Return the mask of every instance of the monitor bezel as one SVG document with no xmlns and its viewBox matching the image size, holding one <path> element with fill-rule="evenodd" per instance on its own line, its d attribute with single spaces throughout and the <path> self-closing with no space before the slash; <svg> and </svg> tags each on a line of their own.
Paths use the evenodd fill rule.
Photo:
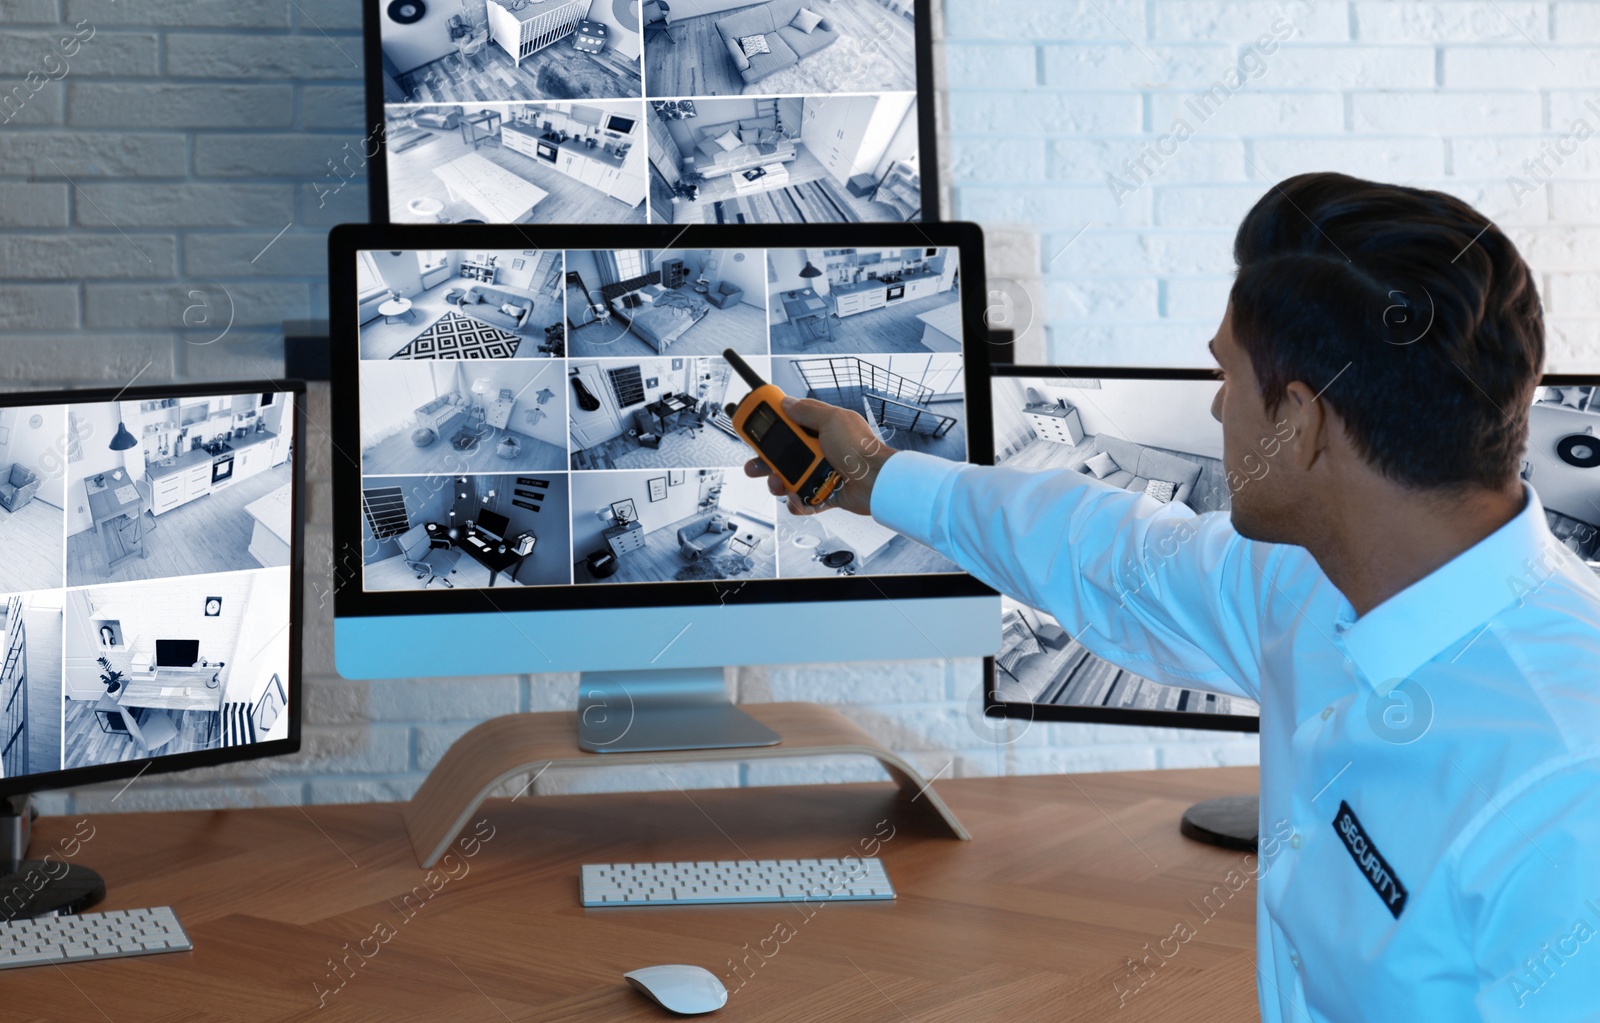
<svg viewBox="0 0 1600 1023">
<path fill-rule="evenodd" d="M 329 234 L 332 393 L 350 398 L 333 404 L 335 615 L 341 618 L 362 617 L 697 606 L 888 599 L 893 601 L 996 595 L 992 589 L 969 574 L 854 577 L 515 587 L 421 591 L 366 591 L 362 589 L 358 389 L 360 367 L 354 257 L 358 250 L 467 249 L 727 249 L 945 247 L 960 251 L 966 409 L 969 460 L 981 465 L 992 461 L 992 420 L 985 317 L 982 231 L 975 223 L 947 223 L 776 225 L 605 225 L 585 227 L 577 242 L 569 225 L 338 225 Z"/>
<path fill-rule="evenodd" d="M 995 695 L 996 667 L 993 656 L 983 659 L 984 683 L 984 714 L 989 717 L 1051 722 L 1058 721 L 1255 733 L 1260 731 L 1260 717 L 1246 715 L 1213 715 L 1171 711 L 1155 711 L 1040 704 L 1002 701 Z M 1200 380 L 1220 383 L 1214 371 L 1210 369 L 1050 365 L 1032 365 L 997 363 L 991 367 L 990 377 L 1042 377 L 1186 380 Z M 1600 375 L 1546 373 L 1540 377 L 1539 386 L 1600 385 Z M 992 456 L 986 464 L 993 464 Z"/>
<path fill-rule="evenodd" d="M 166 773 L 297 753 L 302 742 L 302 653 L 304 570 L 304 479 L 306 407 L 304 381 L 287 379 L 257 380 L 231 380 L 49 391 L 17 391 L 0 393 L 0 407 L 90 404 L 127 400 L 260 393 L 266 388 L 293 396 L 291 479 L 291 531 L 288 690 L 289 735 L 283 739 L 18 776 L 0 779 L 0 797 L 81 786 L 136 776 Z M 82 587 L 67 587 L 64 578 L 61 593 Z"/>
<path fill-rule="evenodd" d="M 363 0 L 363 44 L 365 76 L 365 107 L 369 129 L 362 139 L 357 166 L 350 169 L 347 155 L 344 164 L 354 175 L 366 171 L 369 218 L 371 225 L 390 225 L 386 127 L 381 40 L 384 3 L 379 0 Z M 922 202 L 918 223 L 942 223 L 937 120 L 935 111 L 934 58 L 932 35 L 932 0 L 913 0 L 915 44 L 914 48 L 918 72 L 916 85 L 919 157 Z M 649 111 L 641 109 L 641 116 L 647 123 Z M 342 189 L 345 177 L 336 173 Z M 641 97 L 644 104 L 651 102 L 650 97 Z"/>
</svg>

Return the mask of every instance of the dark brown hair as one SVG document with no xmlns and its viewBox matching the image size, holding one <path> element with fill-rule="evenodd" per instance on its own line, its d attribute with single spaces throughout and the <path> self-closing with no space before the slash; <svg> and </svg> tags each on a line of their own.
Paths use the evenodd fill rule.
<svg viewBox="0 0 1600 1023">
<path fill-rule="evenodd" d="M 1268 408 L 1275 412 L 1291 381 L 1303 381 L 1338 413 L 1362 456 L 1389 478 L 1416 488 L 1504 487 L 1516 475 L 1526 444 L 1528 411 L 1545 355 L 1542 314 L 1533 276 L 1513 245 L 1497 227 L 1463 201 L 1441 192 L 1372 182 L 1334 173 L 1296 175 L 1273 187 L 1248 213 L 1235 235 L 1234 254 L 1239 270 L 1230 294 L 1233 336 L 1249 355 Z"/>
</svg>

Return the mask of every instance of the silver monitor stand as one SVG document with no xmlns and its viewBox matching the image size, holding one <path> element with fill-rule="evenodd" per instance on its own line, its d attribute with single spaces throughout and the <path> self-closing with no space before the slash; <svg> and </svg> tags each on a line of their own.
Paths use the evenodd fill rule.
<svg viewBox="0 0 1600 1023">
<path fill-rule="evenodd" d="M 681 669 L 658 669 L 612 672 L 582 672 L 578 697 L 578 743 L 581 749 L 596 753 L 712 749 L 778 745 L 782 737 L 730 703 L 720 667 Z"/>
</svg>

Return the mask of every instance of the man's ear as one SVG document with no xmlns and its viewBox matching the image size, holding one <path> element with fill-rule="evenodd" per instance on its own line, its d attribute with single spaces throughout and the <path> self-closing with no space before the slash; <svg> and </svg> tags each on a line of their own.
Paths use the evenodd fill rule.
<svg viewBox="0 0 1600 1023">
<path fill-rule="evenodd" d="M 1320 401 L 1314 391 L 1302 381 L 1294 381 L 1287 385 L 1284 398 L 1279 407 L 1278 436 L 1284 440 L 1293 464 L 1298 470 L 1308 471 L 1329 443 L 1328 431 L 1331 424 L 1327 406 Z"/>
</svg>

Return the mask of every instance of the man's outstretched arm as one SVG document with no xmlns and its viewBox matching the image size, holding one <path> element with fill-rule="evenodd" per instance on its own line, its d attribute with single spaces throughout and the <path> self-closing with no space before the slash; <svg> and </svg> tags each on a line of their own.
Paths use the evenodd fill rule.
<svg viewBox="0 0 1600 1023">
<path fill-rule="evenodd" d="M 973 466 L 886 447 L 858 414 L 816 401 L 787 399 L 786 410 L 798 423 L 817 431 L 825 456 L 846 478 L 838 499 L 829 503 L 876 520 L 939 551 L 999 591 L 1049 613 L 1094 653 L 1152 679 L 1257 696 L 1257 600 L 1263 577 L 1224 516 L 1197 516 L 1185 506 L 1159 503 L 1078 474 Z M 745 467 L 751 476 L 767 475 L 758 460 Z M 791 512 L 815 513 L 791 499 Z M 1275 557 L 1271 548 L 1260 548 L 1256 557 Z M 782 486 L 769 476 L 769 488 L 780 494 Z"/>
</svg>

